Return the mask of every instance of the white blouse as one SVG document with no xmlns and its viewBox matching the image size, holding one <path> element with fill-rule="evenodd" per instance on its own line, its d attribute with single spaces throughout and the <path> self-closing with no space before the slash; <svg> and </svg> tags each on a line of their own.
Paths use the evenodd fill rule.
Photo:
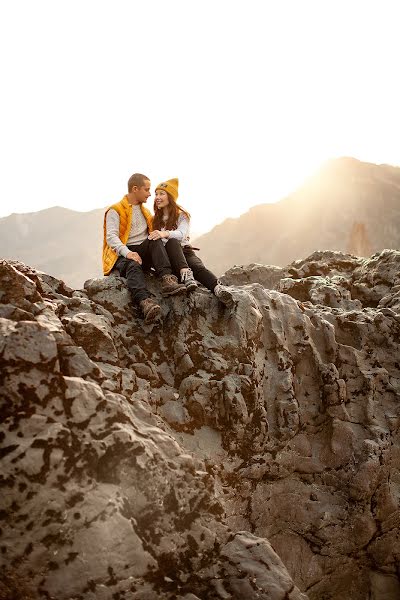
<svg viewBox="0 0 400 600">
<path fill-rule="evenodd" d="M 169 230 L 169 237 L 161 239 L 165 245 L 169 239 L 176 239 L 181 242 L 181 245 L 184 246 L 190 245 L 190 224 L 189 220 L 185 214 L 181 212 L 178 217 L 177 226 L 175 230 Z M 167 221 L 169 218 L 164 216 L 162 220 Z M 167 229 L 163 226 L 162 230 L 164 231 Z"/>
</svg>

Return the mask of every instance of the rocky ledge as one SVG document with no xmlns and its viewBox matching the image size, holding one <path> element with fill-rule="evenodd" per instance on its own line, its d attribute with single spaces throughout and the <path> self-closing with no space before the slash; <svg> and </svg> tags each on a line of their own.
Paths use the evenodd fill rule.
<svg viewBox="0 0 400 600">
<path fill-rule="evenodd" d="M 84 290 L 74 291 L 58 280 L 13 261 L 0 261 L 1 401 L 0 598 L 39 598 L 61 600 L 245 599 L 294 600 L 397 600 L 400 596 L 400 468 L 400 252 L 385 251 L 366 260 L 334 252 L 318 252 L 283 269 L 259 265 L 232 268 L 223 278 L 233 289 L 236 305 L 229 311 L 203 288 L 184 298 L 161 299 L 157 281 L 148 281 L 163 310 L 163 324 L 146 326 L 131 304 L 124 283 L 118 276 L 87 281 Z"/>
</svg>

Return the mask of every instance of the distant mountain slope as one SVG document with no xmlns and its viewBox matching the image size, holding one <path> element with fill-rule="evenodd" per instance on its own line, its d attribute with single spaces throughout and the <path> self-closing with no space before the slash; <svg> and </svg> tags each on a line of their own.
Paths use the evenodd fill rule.
<svg viewBox="0 0 400 600">
<path fill-rule="evenodd" d="M 0 257 L 19 260 L 63 280 L 72 287 L 82 287 L 85 279 L 101 275 L 101 256 L 103 221 L 104 209 L 98 209 L 88 212 L 78 212 L 60 207 L 54 207 L 34 213 L 20 214 L 13 214 L 0 220 Z"/>
<path fill-rule="evenodd" d="M 235 264 L 259 263 L 282 266 L 309 255 L 316 250 L 337 250 L 365 256 L 385 248 L 400 249 L 400 168 L 361 162 L 352 158 L 341 158 L 327 162 L 319 172 L 291 195 L 274 204 L 265 204 L 254 207 L 237 219 L 228 219 L 204 235 L 197 238 L 195 244 L 201 248 L 200 255 L 208 266 L 219 275 Z"/>
</svg>

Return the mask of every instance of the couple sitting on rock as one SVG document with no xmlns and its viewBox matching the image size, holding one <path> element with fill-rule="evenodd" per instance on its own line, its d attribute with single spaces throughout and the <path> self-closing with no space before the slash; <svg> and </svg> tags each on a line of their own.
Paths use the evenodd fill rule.
<svg viewBox="0 0 400 600">
<path fill-rule="evenodd" d="M 128 181 L 128 194 L 119 202 L 107 209 L 104 220 L 103 271 L 106 276 L 116 269 L 126 280 L 134 303 L 140 306 L 146 323 L 152 323 L 160 317 L 161 308 L 153 298 L 147 288 L 144 271 L 153 267 L 157 277 L 161 278 L 161 290 L 164 297 L 193 291 L 197 286 L 196 280 L 212 291 L 219 300 L 229 307 L 233 304 L 232 294 L 227 288 L 218 283 L 217 277 L 206 268 L 191 246 L 189 237 L 190 221 L 190 214 L 177 204 L 178 192 L 178 179 L 167 180 L 156 187 L 154 206 L 154 218 L 144 206 L 150 194 L 150 181 L 145 175 L 133 174 Z M 180 277 L 180 284 L 176 275 Z"/>
</svg>

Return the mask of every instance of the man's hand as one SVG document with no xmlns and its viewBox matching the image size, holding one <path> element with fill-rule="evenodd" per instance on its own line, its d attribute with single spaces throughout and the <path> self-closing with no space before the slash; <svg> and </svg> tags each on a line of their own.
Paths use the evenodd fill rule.
<svg viewBox="0 0 400 600">
<path fill-rule="evenodd" d="M 166 231 L 155 230 L 151 232 L 148 237 L 149 240 L 156 240 L 164 238 L 168 238 L 168 232 Z"/>
<path fill-rule="evenodd" d="M 140 256 L 137 252 L 134 252 L 130 251 L 126 256 L 127 259 L 133 260 L 137 262 L 138 264 L 142 265 L 142 260 Z"/>
</svg>

